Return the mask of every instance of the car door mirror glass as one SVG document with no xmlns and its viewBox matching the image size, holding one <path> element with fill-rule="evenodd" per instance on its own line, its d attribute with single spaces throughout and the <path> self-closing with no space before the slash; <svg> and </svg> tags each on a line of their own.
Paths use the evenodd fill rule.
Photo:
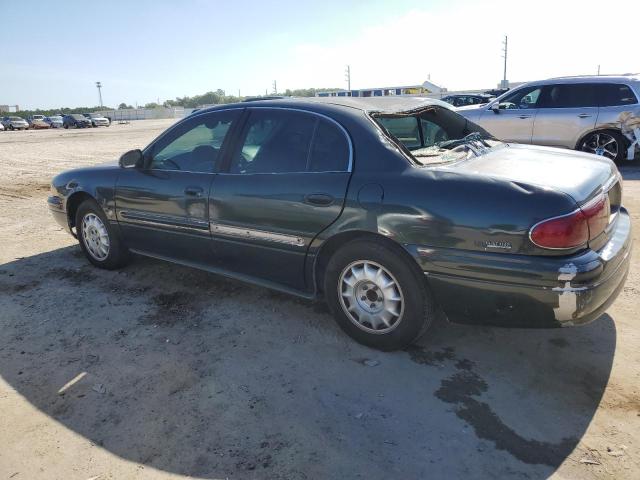
<svg viewBox="0 0 640 480">
<path fill-rule="evenodd" d="M 131 150 L 125 153 L 120 157 L 119 162 L 120 167 L 125 168 L 134 168 L 142 166 L 142 162 L 143 156 L 141 150 L 135 149 L 136 150 Z"/>
</svg>

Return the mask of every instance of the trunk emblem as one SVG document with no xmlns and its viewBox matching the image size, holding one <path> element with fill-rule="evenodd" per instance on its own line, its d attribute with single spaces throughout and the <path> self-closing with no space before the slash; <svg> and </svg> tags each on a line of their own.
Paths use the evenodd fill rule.
<svg viewBox="0 0 640 480">
<path fill-rule="evenodd" d="M 511 242 L 505 241 L 497 241 L 490 240 L 486 241 L 476 241 L 474 245 L 487 249 L 498 249 L 511 250 L 512 246 Z"/>
</svg>

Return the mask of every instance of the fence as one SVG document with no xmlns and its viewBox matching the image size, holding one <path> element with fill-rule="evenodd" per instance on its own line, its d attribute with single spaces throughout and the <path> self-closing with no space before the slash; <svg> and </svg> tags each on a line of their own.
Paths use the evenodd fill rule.
<svg viewBox="0 0 640 480">
<path fill-rule="evenodd" d="M 176 107 L 168 108 L 160 107 L 158 108 L 148 109 L 144 108 L 136 109 L 129 109 L 107 110 L 100 111 L 99 113 L 106 117 L 110 118 L 112 122 L 119 121 L 127 121 L 153 119 L 159 119 L 182 118 L 192 112 L 192 109 L 187 109 L 180 107 Z"/>
</svg>

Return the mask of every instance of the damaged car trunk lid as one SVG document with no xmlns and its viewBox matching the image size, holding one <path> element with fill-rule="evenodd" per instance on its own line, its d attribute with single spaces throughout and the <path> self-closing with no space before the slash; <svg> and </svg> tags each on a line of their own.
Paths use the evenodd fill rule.
<svg viewBox="0 0 640 480">
<path fill-rule="evenodd" d="M 381 126 L 384 131 L 418 167 L 445 173 L 479 176 L 512 184 L 526 195 L 543 190 L 565 195 L 573 206 L 567 210 L 566 202 L 558 206 L 558 211 L 551 217 L 569 215 L 576 212 L 585 221 L 586 235 L 581 245 L 597 249 L 606 243 L 616 220 L 616 214 L 621 205 L 621 189 L 619 173 L 614 163 L 605 158 L 581 152 L 545 147 L 504 143 L 496 141 L 480 127 L 436 103 L 393 112 L 389 109 L 370 113 L 371 117 Z M 560 250 L 578 247 L 573 245 L 569 247 L 544 246 L 541 250 Z M 593 205 L 597 205 L 599 210 L 594 218 L 600 218 L 598 222 L 586 217 L 592 213 Z"/>
</svg>

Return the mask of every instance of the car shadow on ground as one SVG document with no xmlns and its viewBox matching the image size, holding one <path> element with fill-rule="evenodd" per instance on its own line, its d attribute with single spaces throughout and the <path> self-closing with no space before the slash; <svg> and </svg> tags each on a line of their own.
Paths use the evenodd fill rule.
<svg viewBox="0 0 640 480">
<path fill-rule="evenodd" d="M 437 323 L 421 343 L 402 352 L 382 353 L 357 345 L 340 332 L 322 304 L 311 303 L 186 268 L 141 258 L 119 272 L 101 271 L 88 265 L 77 247 L 68 247 L 0 265 L 0 376 L 25 399 L 54 420 L 105 449 L 128 460 L 170 472 L 204 478 L 467 478 L 497 478 L 517 475 L 544 479 L 571 455 L 596 412 L 610 374 L 616 343 L 615 321 L 607 315 L 581 328 L 550 330 L 505 329 Z"/>
</svg>

